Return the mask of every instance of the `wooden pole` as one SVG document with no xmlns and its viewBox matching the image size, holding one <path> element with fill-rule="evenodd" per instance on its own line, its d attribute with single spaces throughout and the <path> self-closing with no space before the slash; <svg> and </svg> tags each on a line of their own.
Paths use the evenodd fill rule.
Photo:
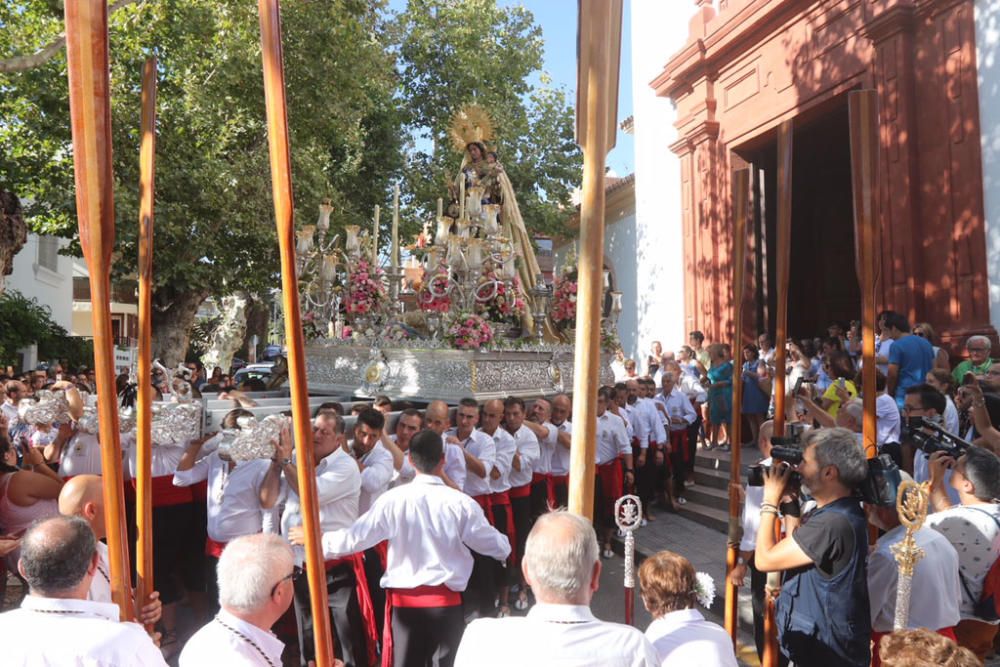
<svg viewBox="0 0 1000 667">
<path fill-rule="evenodd" d="M 878 162 L 879 144 L 877 91 L 869 89 L 848 93 L 849 108 L 853 197 L 857 272 L 861 290 L 862 310 L 862 360 L 863 441 L 868 458 L 877 456 L 876 427 L 876 372 L 875 356 L 876 294 L 878 258 L 877 200 L 878 196 Z"/>
<path fill-rule="evenodd" d="M 776 245 L 776 305 L 775 401 L 774 434 L 780 436 L 785 433 L 786 409 L 786 378 L 785 374 L 786 354 L 788 291 L 790 268 L 791 227 L 792 205 L 792 173 L 793 125 L 791 120 L 782 122 L 778 129 L 777 218 Z M 768 576 L 764 624 L 765 642 L 762 663 L 764 667 L 776 667 L 778 659 L 777 629 L 775 623 L 775 601 L 780 588 L 780 577 L 771 572 Z"/>
<path fill-rule="evenodd" d="M 569 483 L 569 511 L 593 519 L 596 448 L 596 396 L 599 384 L 601 358 L 599 345 L 602 308 L 605 193 L 605 165 L 607 153 L 614 142 L 614 131 L 609 129 L 609 115 L 614 107 L 608 101 L 617 97 L 617 74 L 618 52 L 613 53 L 614 32 L 621 24 L 620 0 L 580 0 L 579 80 L 585 84 L 583 97 L 577 101 L 584 106 L 584 120 L 578 124 L 578 139 L 584 154 L 583 189 L 580 217 L 580 252 L 578 270 L 572 441 Z"/>
<path fill-rule="evenodd" d="M 730 429 L 730 441 L 733 445 L 731 451 L 729 501 L 729 532 L 726 565 L 727 570 L 724 620 L 726 629 L 732 638 L 735 648 L 738 632 L 738 587 L 729 582 L 729 575 L 736 566 L 739 554 L 741 526 L 740 518 L 741 454 L 742 402 L 743 391 L 742 372 L 737 375 L 738 367 L 733 368 L 732 422 Z M 734 356 L 740 366 L 742 361 L 742 338 L 746 273 L 747 225 L 750 179 L 750 169 L 743 169 L 733 173 L 733 301 L 734 313 L 732 347 Z"/>
<path fill-rule="evenodd" d="M 107 0 L 76 0 L 65 4 L 67 57 L 77 212 L 81 243 L 88 268 L 91 292 L 95 379 L 97 391 L 103 489 L 112 599 L 118 606 L 122 620 L 132 620 L 133 614 L 129 576 L 129 555 L 126 547 L 122 471 L 110 306 L 110 266 L 115 234 L 114 217 Z"/>
<path fill-rule="evenodd" d="M 154 590 L 151 451 L 152 383 L 152 324 L 151 307 L 152 295 L 155 151 L 156 98 L 156 58 L 151 56 L 144 64 L 142 79 L 141 142 L 140 153 L 140 183 L 138 289 L 138 353 L 137 370 L 138 392 L 137 398 L 136 487 L 136 514 L 137 528 L 136 563 L 137 575 L 136 598 L 142 605 Z"/>
<path fill-rule="evenodd" d="M 294 436 L 297 450 L 297 476 L 305 541 L 306 570 L 310 592 L 317 667 L 332 667 L 334 651 L 328 607 L 328 599 L 317 502 L 313 443 L 305 368 L 304 344 L 298 296 L 299 292 L 295 261 L 294 202 L 292 188 L 289 138 L 287 121 L 279 4 L 278 0 L 259 0 L 263 69 L 272 185 L 282 277 L 282 299 L 288 355 L 288 366 Z"/>
</svg>

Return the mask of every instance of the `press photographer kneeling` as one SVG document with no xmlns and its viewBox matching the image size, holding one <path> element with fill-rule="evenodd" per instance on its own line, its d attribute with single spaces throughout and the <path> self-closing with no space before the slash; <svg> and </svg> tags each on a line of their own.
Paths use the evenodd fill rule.
<svg viewBox="0 0 1000 667">
<path fill-rule="evenodd" d="M 755 565 L 761 572 L 786 571 L 786 576 L 777 603 L 776 618 L 781 654 L 796 664 L 867 667 L 870 660 L 870 615 L 866 575 L 867 529 L 866 517 L 854 492 L 868 477 L 868 464 L 854 434 L 844 428 L 825 428 L 807 432 L 803 440 L 802 462 L 797 466 L 802 488 L 815 502 L 817 507 L 802 517 L 802 523 L 792 534 L 776 543 L 774 526 L 783 497 L 796 491 L 788 487 L 793 470 L 787 463 L 764 469 L 764 495 L 755 553 Z"/>
</svg>

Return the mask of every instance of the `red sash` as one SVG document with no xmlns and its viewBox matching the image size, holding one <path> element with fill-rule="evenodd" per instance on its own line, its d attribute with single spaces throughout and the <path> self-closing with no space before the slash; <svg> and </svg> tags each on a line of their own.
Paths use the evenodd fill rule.
<svg viewBox="0 0 1000 667">
<path fill-rule="evenodd" d="M 393 667 L 393 641 L 391 629 L 391 612 L 393 607 L 406 608 L 434 608 L 458 606 L 462 604 L 462 598 L 460 593 L 450 590 L 444 585 L 425 585 L 410 589 L 390 589 L 386 590 L 385 622 L 383 636 L 382 667 Z"/>
<path fill-rule="evenodd" d="M 512 488 L 509 492 L 510 498 L 527 498 L 531 496 L 531 492 L 532 482 L 524 485 L 517 487 Z"/>
<path fill-rule="evenodd" d="M 218 542 L 209 537 L 206 537 L 205 554 L 206 555 L 216 558 L 220 557 L 227 543 L 222 542 Z"/>
<path fill-rule="evenodd" d="M 510 491 L 491 494 L 490 499 L 491 505 L 504 506 L 507 508 L 506 513 L 506 532 L 511 548 L 511 552 L 509 557 L 511 565 L 517 562 L 516 547 L 516 531 L 513 519 L 513 514 L 511 510 L 510 495 Z"/>
<path fill-rule="evenodd" d="M 623 474 L 621 465 L 617 458 L 607 463 L 598 465 L 596 469 L 598 480 L 600 484 L 601 492 L 605 502 L 609 504 L 609 511 L 613 516 L 613 508 L 614 504 L 623 493 Z"/>
<path fill-rule="evenodd" d="M 881 663 L 879 652 L 879 646 L 881 638 L 886 635 L 892 633 L 886 632 L 878 632 L 873 630 L 871 634 L 872 643 L 871 656 L 872 656 L 871 667 L 880 667 Z M 954 626 L 944 628 L 934 631 L 938 634 L 949 638 L 957 643 L 957 638 L 954 631 Z"/>
<path fill-rule="evenodd" d="M 482 495 L 472 496 L 472 499 L 478 503 L 483 510 L 490 525 L 493 526 L 495 522 L 492 510 L 492 506 L 490 501 L 491 497 L 490 494 L 480 494 Z"/>
<path fill-rule="evenodd" d="M 682 453 L 684 462 L 689 462 L 690 454 L 687 444 L 688 438 L 687 430 L 670 431 L 670 440 L 671 454 L 679 451 Z"/>
<path fill-rule="evenodd" d="M 152 497 L 153 507 L 162 507 L 187 504 L 194 502 L 193 487 L 178 487 L 173 484 L 173 474 L 152 477 Z M 136 500 L 137 483 L 135 479 L 125 481 L 125 497 L 129 500 Z"/>
<path fill-rule="evenodd" d="M 557 506 L 557 501 L 555 491 L 556 486 L 568 486 L 568 475 L 550 475 L 547 476 L 547 486 L 548 504 L 550 509 L 555 509 Z"/>
<path fill-rule="evenodd" d="M 203 481 L 190 486 L 193 500 L 196 502 L 206 503 L 207 499 L 207 481 Z"/>
<path fill-rule="evenodd" d="M 352 567 L 356 580 L 356 591 L 362 617 L 364 622 L 368 659 L 368 664 L 374 664 L 377 656 L 377 649 L 378 637 L 373 605 L 367 583 L 362 554 L 356 553 L 336 559 L 324 561 L 324 566 L 327 571 L 338 566 L 348 564 Z"/>
</svg>

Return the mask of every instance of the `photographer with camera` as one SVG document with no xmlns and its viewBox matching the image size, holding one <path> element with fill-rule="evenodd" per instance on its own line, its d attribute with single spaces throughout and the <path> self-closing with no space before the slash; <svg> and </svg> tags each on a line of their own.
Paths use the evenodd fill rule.
<svg viewBox="0 0 1000 667">
<path fill-rule="evenodd" d="M 943 417 L 946 407 L 945 395 L 927 383 L 913 386 L 907 389 L 903 410 L 906 421 L 903 440 L 903 468 L 911 472 L 915 481 L 921 483 L 930 480 L 929 458 L 932 453 L 945 445 L 937 435 L 938 431 L 933 427 L 937 425 L 944 429 Z M 950 504 L 959 504 L 959 497 L 956 491 L 949 486 L 952 471 L 945 471 L 944 487 L 950 497 Z"/>
<path fill-rule="evenodd" d="M 756 567 L 763 572 L 783 571 L 787 574 L 775 609 L 781 653 L 796 664 L 867 667 L 870 659 L 870 619 L 866 566 L 867 544 L 867 521 L 854 492 L 868 477 L 868 464 L 853 432 L 840 428 L 824 428 L 807 432 L 804 438 L 802 461 L 797 467 L 802 487 L 816 502 L 816 508 L 804 516 L 799 528 L 779 542 L 775 540 L 774 526 L 782 498 L 786 494 L 793 471 L 787 464 L 763 469 L 764 496 L 754 558 Z"/>
<path fill-rule="evenodd" d="M 998 627 L 995 613 L 981 607 L 987 576 L 1000 554 L 1000 508 L 997 504 L 1000 493 L 1000 458 L 988 450 L 978 447 L 971 447 L 956 459 L 944 451 L 936 452 L 930 456 L 931 502 L 936 511 L 927 517 L 925 525 L 937 530 L 949 541 L 958 553 L 962 597 L 960 607 L 961 622 L 954 628 L 958 643 L 972 651 L 982 661 L 991 649 Z M 945 484 L 946 474 L 951 471 L 950 487 L 959 495 L 960 504 L 953 506 L 946 492 Z"/>
</svg>

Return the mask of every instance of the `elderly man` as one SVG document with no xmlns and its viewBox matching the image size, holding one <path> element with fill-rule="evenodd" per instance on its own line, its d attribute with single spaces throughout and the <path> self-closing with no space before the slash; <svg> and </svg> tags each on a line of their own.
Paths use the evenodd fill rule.
<svg viewBox="0 0 1000 667">
<path fill-rule="evenodd" d="M 539 601 L 525 617 L 477 620 L 467 627 L 458 652 L 456 667 L 481 667 L 515 665 L 571 664 L 578 667 L 614 665 L 652 667 L 660 664 L 654 649 L 639 630 L 627 626 L 599 621 L 590 610 L 591 599 L 599 584 L 601 569 L 597 536 L 591 524 L 585 518 L 559 511 L 540 516 L 529 536 L 522 564 L 523 573 Z"/>
<path fill-rule="evenodd" d="M 5 637 L 1 661 L 7 665 L 101 665 L 166 666 L 161 653 L 139 625 L 119 622 L 119 609 L 115 604 L 87 600 L 93 577 L 98 576 L 99 558 L 96 537 L 86 521 L 78 517 L 52 517 L 32 526 L 22 539 L 19 572 L 28 583 L 29 593 L 19 609 L 0 614 L 0 636 Z"/>
<path fill-rule="evenodd" d="M 294 555 L 288 543 L 277 535 L 261 533 L 237 538 L 229 544 L 219 560 L 217 571 L 220 610 L 216 617 L 191 637 L 180 654 L 180 667 L 200 667 L 206 665 L 248 666 L 281 665 L 284 645 L 270 630 L 286 611 L 294 599 L 293 581 L 301 572 L 294 566 Z"/>
<path fill-rule="evenodd" d="M 467 467 L 465 453 L 460 445 L 445 443 L 444 448 L 444 465 L 441 471 L 441 477 L 445 484 L 463 492 L 467 475 Z M 443 438 L 446 431 L 450 428 L 449 407 L 444 401 L 436 400 L 428 405 L 425 416 L 426 428 L 433 431 Z M 412 480 L 416 473 L 407 456 L 400 470 L 400 476 Z"/>
<path fill-rule="evenodd" d="M 990 355 L 991 351 L 991 341 L 987 336 L 975 335 L 968 338 L 966 342 L 966 350 L 968 354 L 968 358 L 959 363 L 951 372 L 956 385 L 962 385 L 965 374 L 970 372 L 977 376 L 984 375 L 991 368 L 993 361 Z"/>
<path fill-rule="evenodd" d="M 391 605 L 391 615 L 386 624 L 391 628 L 390 641 L 383 649 L 383 664 L 401 667 L 412 665 L 430 665 L 451 667 L 463 628 L 462 593 L 468 584 L 473 565 L 470 549 L 499 561 L 505 560 L 511 551 L 507 539 L 488 524 L 480 507 L 466 495 L 445 486 L 440 477 L 444 463 L 442 438 L 434 431 L 424 430 L 412 438 L 407 458 L 418 473 L 411 483 L 390 489 L 377 500 L 369 511 L 348 528 L 324 533 L 322 541 L 326 557 L 331 558 L 365 549 L 384 540 L 388 541 L 387 568 L 380 584 L 386 589 Z M 302 528 L 295 528 L 290 536 L 293 543 L 303 543 Z"/>
<path fill-rule="evenodd" d="M 313 463 L 316 473 L 316 496 L 322 530 L 329 531 L 350 526 L 358 517 L 358 506 L 361 487 L 361 473 L 356 462 L 346 450 L 345 424 L 341 416 L 321 411 L 313 420 Z M 370 640 L 374 629 L 373 618 L 366 627 L 363 620 L 360 602 L 369 596 L 360 554 L 325 562 L 327 588 L 337 646 L 347 666 L 366 664 L 366 629 Z M 275 456 L 260 486 L 259 495 L 261 506 L 267 510 L 284 503 L 280 524 L 283 535 L 289 536 L 291 529 L 302 525 L 296 465 L 293 461 L 293 444 L 290 430 L 287 426 L 281 433 Z M 303 664 L 315 658 L 309 588 L 304 576 L 295 584 L 295 608 L 299 623 L 299 634 Z M 304 563 L 304 550 L 298 548 L 295 553 L 297 565 Z"/>
</svg>

